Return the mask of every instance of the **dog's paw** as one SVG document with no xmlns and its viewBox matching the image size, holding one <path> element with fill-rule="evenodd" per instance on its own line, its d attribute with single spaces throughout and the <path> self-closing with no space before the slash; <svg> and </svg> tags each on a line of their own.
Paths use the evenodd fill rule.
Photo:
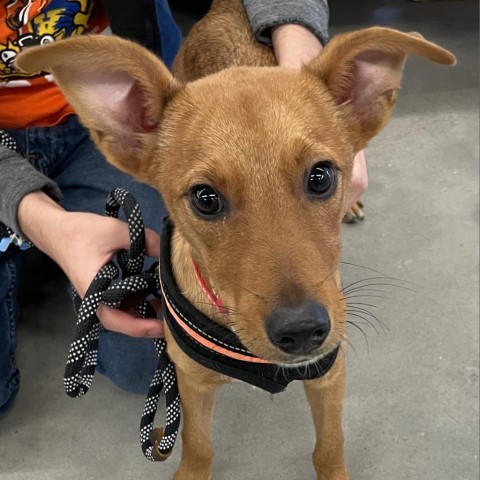
<svg viewBox="0 0 480 480">
<path fill-rule="evenodd" d="M 348 473 L 346 469 L 344 468 L 339 468 L 341 469 L 336 469 L 329 472 L 325 471 L 321 474 L 317 476 L 317 480 L 349 480 L 350 478 Z"/>
<path fill-rule="evenodd" d="M 343 223 L 353 224 L 364 219 L 364 206 L 362 202 L 361 201 L 357 201 L 352 207 L 352 208 L 347 211 L 343 219 Z"/>
<path fill-rule="evenodd" d="M 332 476 L 325 476 L 323 475 L 317 478 L 319 479 L 316 480 L 349 480 L 350 477 L 349 477 L 347 473 L 341 473 L 343 474 L 338 474 L 340 475 L 335 474 Z"/>
</svg>

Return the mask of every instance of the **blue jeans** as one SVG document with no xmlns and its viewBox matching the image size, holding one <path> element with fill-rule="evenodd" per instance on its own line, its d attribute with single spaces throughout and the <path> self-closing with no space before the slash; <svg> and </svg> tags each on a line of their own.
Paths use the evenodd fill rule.
<svg viewBox="0 0 480 480">
<path fill-rule="evenodd" d="M 103 214 L 107 196 L 114 187 L 123 187 L 135 196 L 140 205 L 146 226 L 160 232 L 166 210 L 158 192 L 148 186 L 141 184 L 109 165 L 90 139 L 88 133 L 74 115 L 64 123 L 53 127 L 40 127 L 9 131 L 16 141 L 19 150 L 36 168 L 56 182 L 64 195 L 62 206 L 69 211 L 79 211 Z M 19 307 L 17 299 L 21 270 L 25 252 L 11 246 L 7 253 L 0 253 L 0 413 L 6 410 L 12 402 L 19 388 L 19 374 L 15 359 L 16 337 L 16 327 Z M 130 392 L 146 394 L 157 363 L 157 357 L 152 340 L 132 338 L 124 335 L 106 331 L 101 333 L 99 343 L 98 371 L 108 377 L 121 388 Z M 74 315 L 68 321 L 72 321 L 72 336 L 74 331 Z"/>
</svg>

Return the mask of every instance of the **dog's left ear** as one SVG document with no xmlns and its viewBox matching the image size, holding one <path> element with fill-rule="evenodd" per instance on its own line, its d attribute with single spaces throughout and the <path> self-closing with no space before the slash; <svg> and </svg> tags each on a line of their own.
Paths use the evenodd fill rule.
<svg viewBox="0 0 480 480">
<path fill-rule="evenodd" d="M 408 34 L 382 27 L 373 27 L 334 37 L 327 45 L 321 54 L 310 63 L 306 68 L 321 78 L 332 94 L 336 103 L 346 111 L 351 120 L 353 130 L 357 132 L 356 146 L 358 150 L 364 148 L 370 139 L 378 133 L 388 122 L 400 88 L 401 76 L 407 53 L 416 54 L 434 62 L 445 65 L 455 65 L 456 57 L 448 51 L 425 39 L 417 33 Z"/>
<path fill-rule="evenodd" d="M 52 73 L 57 83 L 84 125 L 89 129 L 93 139 L 108 161 L 121 170 L 134 176 L 141 181 L 150 182 L 148 169 L 156 148 L 156 133 L 160 126 L 166 106 L 180 88 L 168 69 L 156 56 L 137 44 L 114 36 L 93 35 L 76 37 L 42 46 L 28 48 L 18 55 L 15 64 L 20 70 L 30 73 L 44 71 Z"/>
</svg>

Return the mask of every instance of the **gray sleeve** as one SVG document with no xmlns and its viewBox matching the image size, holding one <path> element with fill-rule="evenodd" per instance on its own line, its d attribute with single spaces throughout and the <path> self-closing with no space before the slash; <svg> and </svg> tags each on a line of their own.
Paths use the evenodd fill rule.
<svg viewBox="0 0 480 480">
<path fill-rule="evenodd" d="M 327 0 L 242 0 L 253 30 L 257 40 L 268 45 L 272 44 L 270 31 L 271 27 L 287 23 L 292 23 L 302 25 L 308 28 L 316 35 L 324 46 L 328 40 L 328 32 L 329 10 Z"/>
<path fill-rule="evenodd" d="M 24 236 L 19 226 L 17 218 L 17 212 L 18 206 L 22 198 L 27 194 L 37 190 L 42 190 L 56 200 L 60 200 L 62 195 L 56 183 L 38 171 L 24 158 L 12 150 L 0 145 L 0 221 L 12 229 L 18 234 Z"/>
</svg>

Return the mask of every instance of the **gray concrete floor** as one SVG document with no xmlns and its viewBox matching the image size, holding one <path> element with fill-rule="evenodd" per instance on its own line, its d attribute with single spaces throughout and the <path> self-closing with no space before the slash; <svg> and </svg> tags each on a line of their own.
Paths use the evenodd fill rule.
<svg viewBox="0 0 480 480">
<path fill-rule="evenodd" d="M 468 0 L 416 3 L 405 1 L 332 2 L 332 33 L 377 23 L 395 26 L 406 31 L 416 30 L 453 51 L 458 57 L 458 67 L 447 69 L 414 59 L 408 63 L 399 105 L 389 126 L 369 147 L 370 187 L 365 199 L 367 219 L 356 226 L 344 226 L 344 261 L 356 264 L 342 267 L 345 283 L 372 276 L 371 268 L 397 279 L 412 290 L 386 286 L 390 299 L 367 298 L 371 311 L 383 322 L 386 331 L 363 324 L 366 338 L 353 327 L 350 332 L 351 347 L 348 352 L 348 388 L 345 411 L 346 454 L 351 477 L 356 480 L 472 480 L 478 477 L 478 18 L 478 3 Z M 81 400 L 71 400 L 61 390 L 64 364 L 73 329 L 73 319 L 63 277 L 50 262 L 34 254 L 28 263 L 23 287 L 18 359 L 22 374 L 22 388 L 12 411 L 0 421 L 0 476 L 1 480 L 108 479 L 170 479 L 179 460 L 180 444 L 166 464 L 151 464 L 142 458 L 138 440 L 138 427 L 144 399 L 121 391 L 99 375 L 90 393 Z M 213 430 L 215 449 L 214 478 L 223 480 L 254 479 L 301 480 L 315 477 L 309 458 L 313 443 L 313 430 L 301 384 L 291 386 L 286 393 L 273 397 L 240 384 L 225 387 L 219 394 Z"/>
</svg>

